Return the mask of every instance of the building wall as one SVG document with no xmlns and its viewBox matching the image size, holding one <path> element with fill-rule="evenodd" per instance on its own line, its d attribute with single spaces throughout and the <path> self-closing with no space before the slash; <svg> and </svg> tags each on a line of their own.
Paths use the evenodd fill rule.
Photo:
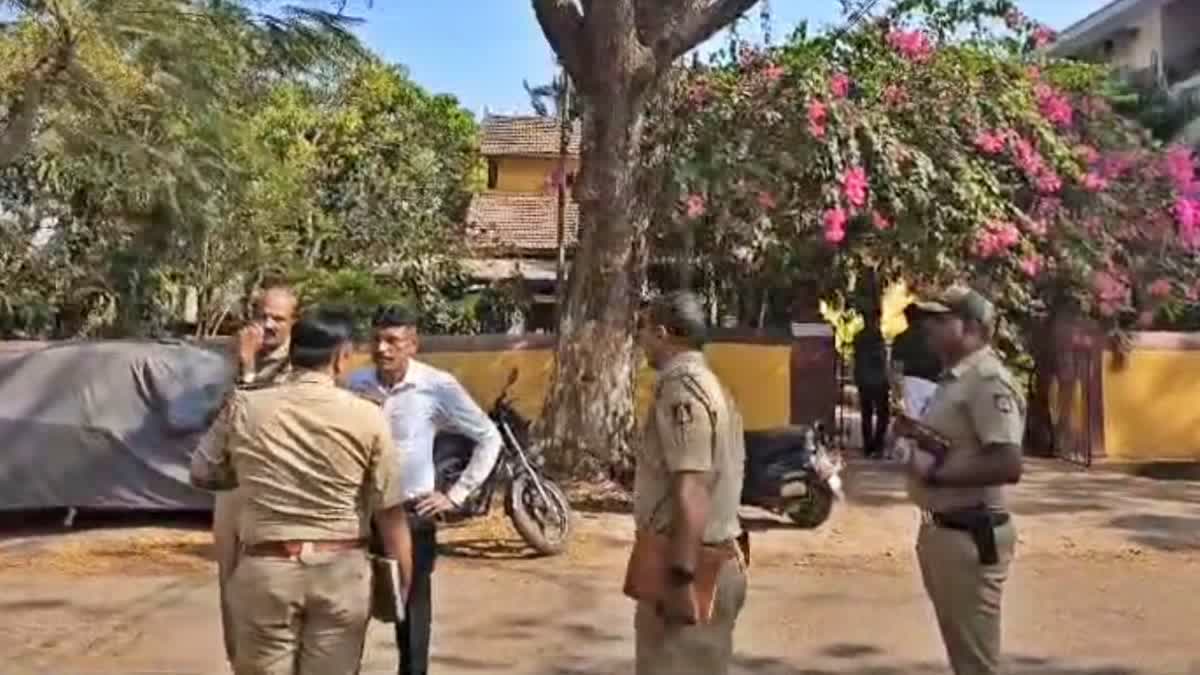
<svg viewBox="0 0 1200 675">
<path fill-rule="evenodd" d="M 1163 39 L 1162 10 L 1157 7 L 1127 25 L 1139 31 L 1132 40 L 1118 41 L 1109 61 L 1116 67 L 1137 70 L 1150 67 L 1152 63 L 1152 54 L 1157 51 L 1161 64 L 1163 57 L 1162 51 Z"/>
<path fill-rule="evenodd" d="M 1119 360 L 1110 350 L 1105 352 L 1103 358 L 1103 385 L 1104 449 L 1108 459 L 1121 461 L 1200 460 L 1200 337 L 1183 334 L 1143 334 L 1134 338 L 1142 343 Z"/>
<path fill-rule="evenodd" d="M 496 190 L 502 192 L 525 193 L 541 193 L 547 189 L 547 178 L 554 172 L 558 162 L 558 158 L 516 157 L 498 157 L 493 159 L 497 162 L 498 170 Z M 570 157 L 567 162 L 568 172 L 576 172 L 578 168 L 578 160 Z"/>
<path fill-rule="evenodd" d="M 820 419 L 832 423 L 835 385 L 832 364 L 832 337 L 827 338 L 828 349 L 823 350 L 811 339 L 808 344 L 788 339 L 768 340 L 731 336 L 712 343 L 704 350 L 714 371 L 737 401 L 747 429 L 761 429 Z M 427 338 L 418 359 L 455 374 L 481 406 L 488 408 L 503 388 L 511 370 L 517 368 L 518 379 L 510 391 L 514 405 L 521 414 L 531 419 L 539 417 L 549 385 L 553 366 L 552 336 L 479 336 L 475 338 Z M 654 372 L 644 363 L 638 376 L 637 413 L 639 422 L 644 419 L 653 392 Z M 363 352 L 355 356 L 354 368 L 369 366 L 369 356 Z"/>
<path fill-rule="evenodd" d="M 1162 33 L 1164 62 L 1188 61 L 1200 46 L 1200 3 L 1195 0 L 1176 0 L 1162 8 Z"/>
</svg>

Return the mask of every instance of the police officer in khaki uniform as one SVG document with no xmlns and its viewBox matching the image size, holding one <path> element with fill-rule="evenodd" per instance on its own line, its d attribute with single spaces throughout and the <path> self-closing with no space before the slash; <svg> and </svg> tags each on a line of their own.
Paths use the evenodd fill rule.
<svg viewBox="0 0 1200 675">
<path fill-rule="evenodd" d="M 411 545 L 397 469 L 401 464 L 387 421 L 375 405 L 335 385 L 335 378 L 346 370 L 352 350 L 350 321 L 336 315 L 320 314 L 306 318 L 295 325 L 289 357 L 293 372 L 286 382 L 269 388 L 234 391 L 192 459 L 191 480 L 199 488 L 219 490 L 237 487 L 244 501 L 238 516 L 239 561 L 229 584 L 237 634 L 234 670 L 237 675 L 318 675 L 358 673 L 370 610 L 371 572 L 366 546 L 371 518 L 374 514 L 387 554 L 398 561 L 403 582 L 411 579 Z"/>
<path fill-rule="evenodd" d="M 1005 505 L 1004 485 L 1018 483 L 1022 472 L 1022 445 L 1025 423 L 1025 402 L 1017 384 L 990 345 L 996 322 L 994 306 L 976 291 L 963 287 L 949 289 L 938 300 L 915 305 L 932 347 L 947 367 L 920 421 L 903 419 L 897 433 L 919 441 L 909 461 L 909 493 L 923 515 L 916 548 L 925 587 L 934 607 L 951 666 L 957 675 L 991 675 L 999 672 L 1001 645 L 1001 595 L 1015 548 L 1016 532 Z"/>
<path fill-rule="evenodd" d="M 654 401 L 647 422 L 635 480 L 635 519 L 639 532 L 663 533 L 667 541 L 659 569 L 666 569 L 665 593 L 658 602 L 640 600 L 635 611 L 636 671 L 639 675 L 719 675 L 727 673 L 733 652 L 732 634 L 747 593 L 746 562 L 737 544 L 741 531 L 737 512 L 742 488 L 745 451 L 741 416 L 731 396 L 724 390 L 700 351 L 707 337 L 702 307 L 695 295 L 680 291 L 655 300 L 640 319 L 639 340 L 651 365 L 658 371 Z M 709 551 L 729 551 L 717 575 L 711 621 L 697 621 L 693 593 L 702 545 Z"/>
<path fill-rule="evenodd" d="M 266 287 L 256 301 L 253 321 L 241 329 L 231 345 L 238 370 L 236 383 L 239 388 L 258 388 L 277 384 L 285 379 L 290 369 L 288 354 L 291 330 L 296 316 L 298 302 L 295 292 L 287 286 L 274 285 Z M 219 492 L 214 499 L 213 530 L 215 555 L 218 565 L 218 575 L 223 636 L 228 660 L 234 662 L 236 630 L 233 625 L 233 614 L 228 597 L 229 581 L 237 564 L 239 545 L 236 528 L 241 501 L 239 491 Z"/>
</svg>

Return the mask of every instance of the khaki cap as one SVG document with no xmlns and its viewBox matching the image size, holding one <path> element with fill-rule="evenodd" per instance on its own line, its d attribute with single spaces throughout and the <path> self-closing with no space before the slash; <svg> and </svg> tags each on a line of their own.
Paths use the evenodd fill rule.
<svg viewBox="0 0 1200 675">
<path fill-rule="evenodd" d="M 988 329 L 994 329 L 996 320 L 996 312 L 993 304 L 975 290 L 964 286 L 956 286 L 946 290 L 935 298 L 930 300 L 918 300 L 910 306 L 918 316 L 925 315 L 954 314 L 964 319 L 976 321 Z"/>
</svg>

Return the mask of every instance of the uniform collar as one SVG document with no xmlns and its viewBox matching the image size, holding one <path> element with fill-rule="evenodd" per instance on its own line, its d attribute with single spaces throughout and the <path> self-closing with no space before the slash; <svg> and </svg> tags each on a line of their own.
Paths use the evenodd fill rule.
<svg viewBox="0 0 1200 675">
<path fill-rule="evenodd" d="M 703 353 L 695 350 L 689 350 L 675 355 L 666 362 L 660 370 L 660 374 L 665 375 L 692 365 L 703 365 L 705 361 Z"/>
<path fill-rule="evenodd" d="M 947 371 L 949 376 L 953 379 L 958 379 L 977 366 L 983 361 L 994 354 L 993 349 L 989 346 L 984 346 L 960 360 L 958 363 Z"/>
<path fill-rule="evenodd" d="M 289 357 L 290 341 L 284 341 L 283 343 L 270 352 L 260 357 L 257 361 L 256 371 L 261 375 L 267 377 L 272 377 L 280 373 L 288 371 L 290 367 Z"/>
<path fill-rule="evenodd" d="M 293 372 L 290 377 L 290 381 L 294 383 L 315 384 L 319 384 L 333 386 L 336 384 L 334 378 L 327 373 L 313 370 L 300 369 Z"/>
</svg>

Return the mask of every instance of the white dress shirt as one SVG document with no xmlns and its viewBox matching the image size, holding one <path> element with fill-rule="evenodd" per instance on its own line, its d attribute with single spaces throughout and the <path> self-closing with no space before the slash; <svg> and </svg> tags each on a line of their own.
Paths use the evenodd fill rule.
<svg viewBox="0 0 1200 675">
<path fill-rule="evenodd" d="M 472 439 L 476 444 L 471 460 L 456 484 L 448 490 L 446 495 L 455 505 L 461 505 L 487 478 L 499 457 L 502 441 L 497 427 L 452 374 L 411 359 L 403 380 L 389 388 L 381 384 L 373 367 L 352 373 L 347 383 L 351 390 L 374 396 L 384 395 L 383 412 L 388 420 L 401 457 L 400 480 L 406 498 L 410 499 L 430 493 L 435 490 L 436 470 L 433 450 L 435 436 L 439 431 L 454 432 Z"/>
</svg>

